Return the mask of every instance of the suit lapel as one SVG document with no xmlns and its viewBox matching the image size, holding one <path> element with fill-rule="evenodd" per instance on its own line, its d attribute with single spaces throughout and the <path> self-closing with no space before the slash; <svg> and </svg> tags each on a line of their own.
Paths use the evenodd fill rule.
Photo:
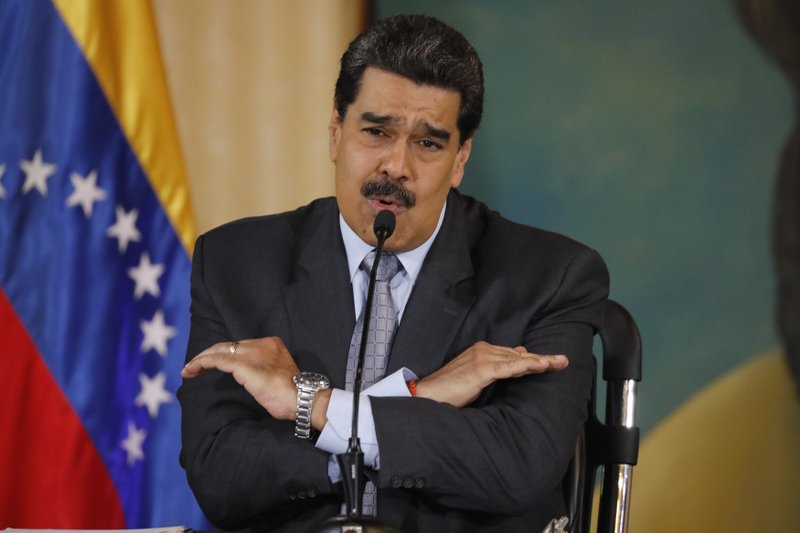
<svg viewBox="0 0 800 533">
<path fill-rule="evenodd" d="M 466 222 L 464 213 L 457 196 L 452 193 L 448 199 L 447 211 L 440 231 L 426 258 L 404 312 L 402 320 L 395 337 L 387 370 L 387 375 L 404 366 L 408 367 L 421 376 L 427 375 L 440 367 L 449 354 L 448 350 L 475 298 L 472 266 L 466 232 Z"/>
<path fill-rule="evenodd" d="M 316 220 L 311 220 L 308 226 L 314 228 L 307 239 L 300 243 L 295 281 L 284 289 L 284 299 L 294 340 L 296 351 L 293 355 L 302 371 L 319 371 L 328 376 L 334 387 L 343 388 L 350 341 L 355 323 L 352 292 L 344 247 L 339 229 L 337 209 L 332 201 L 332 208 L 327 210 Z"/>
</svg>

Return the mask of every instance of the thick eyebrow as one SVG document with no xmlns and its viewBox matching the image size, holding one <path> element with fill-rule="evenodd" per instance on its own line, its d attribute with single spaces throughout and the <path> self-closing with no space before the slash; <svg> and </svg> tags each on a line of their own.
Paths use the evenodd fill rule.
<svg viewBox="0 0 800 533">
<path fill-rule="evenodd" d="M 398 122 L 397 118 L 391 115 L 378 115 L 372 112 L 367 111 L 361 114 L 361 118 L 362 122 L 367 122 L 380 125 L 384 125 L 396 123 Z"/>
<path fill-rule="evenodd" d="M 426 132 L 430 136 L 446 142 L 450 140 L 451 136 L 450 132 L 446 130 L 435 127 L 424 121 L 420 122 L 422 127 Z"/>
<path fill-rule="evenodd" d="M 399 121 L 394 115 L 379 115 L 368 111 L 361 114 L 361 121 L 379 125 L 389 125 L 398 123 Z M 426 121 L 422 121 L 418 123 L 427 135 L 443 141 L 449 141 L 452 135 L 447 130 L 435 127 Z"/>
</svg>

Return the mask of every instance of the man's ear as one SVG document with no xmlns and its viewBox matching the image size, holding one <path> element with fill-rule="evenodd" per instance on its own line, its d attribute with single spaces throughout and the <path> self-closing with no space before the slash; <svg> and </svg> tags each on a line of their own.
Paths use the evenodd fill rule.
<svg viewBox="0 0 800 533">
<path fill-rule="evenodd" d="M 460 184 L 464 176 L 465 166 L 471 153 L 472 143 L 472 138 L 468 139 L 460 146 L 454 162 L 451 174 L 451 188 L 457 188 Z"/>
<path fill-rule="evenodd" d="M 338 112 L 334 106 L 329 124 L 329 157 L 331 161 L 335 163 L 338 155 L 338 147 L 341 136 L 342 121 Z"/>
</svg>

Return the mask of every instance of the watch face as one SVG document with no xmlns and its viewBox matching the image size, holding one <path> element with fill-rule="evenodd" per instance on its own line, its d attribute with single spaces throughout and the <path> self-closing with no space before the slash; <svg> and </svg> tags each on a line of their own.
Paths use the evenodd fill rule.
<svg viewBox="0 0 800 533">
<path fill-rule="evenodd" d="M 329 381 L 327 377 L 319 373 L 303 372 L 293 378 L 295 383 L 299 386 L 301 386 L 317 390 L 321 390 L 329 387 Z"/>
</svg>

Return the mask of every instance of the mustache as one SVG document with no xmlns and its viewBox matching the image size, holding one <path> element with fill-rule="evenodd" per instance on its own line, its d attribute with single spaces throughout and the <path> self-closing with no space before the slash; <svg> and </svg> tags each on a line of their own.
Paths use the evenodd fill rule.
<svg viewBox="0 0 800 533">
<path fill-rule="evenodd" d="M 416 203 L 416 198 L 415 194 L 407 189 L 399 182 L 391 180 L 387 178 L 376 178 L 364 183 L 361 188 L 361 193 L 366 199 L 375 196 L 390 197 L 399 205 L 408 208 L 414 207 Z"/>
</svg>

